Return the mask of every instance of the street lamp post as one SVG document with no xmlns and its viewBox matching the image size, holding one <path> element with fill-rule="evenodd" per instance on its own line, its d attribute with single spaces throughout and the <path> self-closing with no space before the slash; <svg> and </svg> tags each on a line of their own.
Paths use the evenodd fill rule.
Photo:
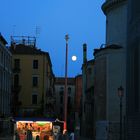
<svg viewBox="0 0 140 140">
<path fill-rule="evenodd" d="M 67 73 L 68 69 L 67 71 L 68 63 L 68 42 L 69 36 L 67 35 L 69 34 L 65 35 L 66 45 L 66 51 L 65 64 L 65 82 L 64 95 L 64 131 L 68 130 L 67 129 Z"/>
<path fill-rule="evenodd" d="M 122 86 L 121 85 L 118 89 L 118 95 L 120 99 L 120 140 L 122 140 L 122 99 L 124 92 L 123 94 L 124 90 Z"/>
</svg>

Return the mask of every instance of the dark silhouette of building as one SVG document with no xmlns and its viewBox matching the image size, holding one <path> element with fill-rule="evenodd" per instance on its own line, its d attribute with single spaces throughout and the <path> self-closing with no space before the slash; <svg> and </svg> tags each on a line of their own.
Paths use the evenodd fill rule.
<svg viewBox="0 0 140 140">
<path fill-rule="evenodd" d="M 128 0 L 128 21 L 127 44 L 127 79 L 126 77 L 127 85 L 127 92 L 126 90 L 127 96 L 127 101 L 126 106 L 127 112 L 127 140 L 139 140 L 140 138 L 140 1 L 138 0 Z"/>
<path fill-rule="evenodd" d="M 11 100 L 11 75 L 12 73 L 11 68 L 11 64 L 12 56 L 6 45 L 7 45 L 7 42 L 4 37 L 0 34 L 0 135 L 6 131 L 8 133 L 10 126 L 10 122 L 11 110 L 10 106 Z"/>
<path fill-rule="evenodd" d="M 94 129 L 93 131 L 94 121 L 94 99 L 93 101 L 94 91 L 94 60 L 92 59 L 87 61 L 87 45 L 85 44 L 83 44 L 83 57 L 82 74 L 82 93 L 81 106 L 82 110 L 81 113 L 82 113 L 80 117 L 81 124 L 80 125 L 81 132 L 80 134 L 85 137 L 88 138 L 93 138 L 94 133 L 93 135 Z"/>
</svg>

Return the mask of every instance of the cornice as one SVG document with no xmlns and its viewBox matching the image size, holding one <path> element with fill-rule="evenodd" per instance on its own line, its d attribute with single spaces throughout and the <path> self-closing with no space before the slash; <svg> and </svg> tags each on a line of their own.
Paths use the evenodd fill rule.
<svg viewBox="0 0 140 140">
<path fill-rule="evenodd" d="M 101 6 L 103 13 L 104 11 L 105 16 L 107 14 L 108 10 L 114 6 L 115 6 L 123 2 L 128 1 L 126 0 L 107 0 L 107 1 L 103 3 L 102 8 Z"/>
<path fill-rule="evenodd" d="M 94 56 L 98 53 L 102 51 L 108 50 L 112 49 L 110 50 L 117 50 L 123 48 L 122 46 L 114 44 L 110 44 L 112 45 L 108 45 L 103 48 L 95 49 L 94 50 Z"/>
</svg>

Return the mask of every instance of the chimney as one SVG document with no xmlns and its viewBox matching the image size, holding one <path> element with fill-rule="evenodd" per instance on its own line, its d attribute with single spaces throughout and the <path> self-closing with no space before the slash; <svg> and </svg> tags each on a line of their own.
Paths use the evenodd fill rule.
<svg viewBox="0 0 140 140">
<path fill-rule="evenodd" d="M 83 45 L 83 64 L 87 62 L 87 44 L 85 42 Z"/>
</svg>

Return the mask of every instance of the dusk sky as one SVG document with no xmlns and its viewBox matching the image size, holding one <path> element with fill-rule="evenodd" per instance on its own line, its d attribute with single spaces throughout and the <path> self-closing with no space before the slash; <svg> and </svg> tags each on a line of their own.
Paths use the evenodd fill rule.
<svg viewBox="0 0 140 140">
<path fill-rule="evenodd" d="M 49 52 L 51 58 L 53 71 L 56 76 L 64 76 L 65 64 L 65 35 L 69 34 L 69 38 L 68 67 L 68 76 L 76 76 L 77 74 L 81 74 L 81 68 L 83 59 L 82 58 L 83 53 L 82 48 L 83 43 L 87 43 L 88 48 L 87 55 L 88 60 L 93 59 L 93 52 L 94 48 L 98 48 L 103 44 L 105 43 L 105 16 L 101 10 L 101 6 L 105 0 L 5 0 L 1 1 L 1 5 L 0 12 L 1 14 L 0 29 L 1 34 L 4 36 L 8 43 L 9 46 L 10 42 L 10 36 L 37 36 L 37 48 L 39 48 L 43 51 Z M 71 59 L 72 55 L 77 55 L 77 61 L 73 62 Z"/>
</svg>

